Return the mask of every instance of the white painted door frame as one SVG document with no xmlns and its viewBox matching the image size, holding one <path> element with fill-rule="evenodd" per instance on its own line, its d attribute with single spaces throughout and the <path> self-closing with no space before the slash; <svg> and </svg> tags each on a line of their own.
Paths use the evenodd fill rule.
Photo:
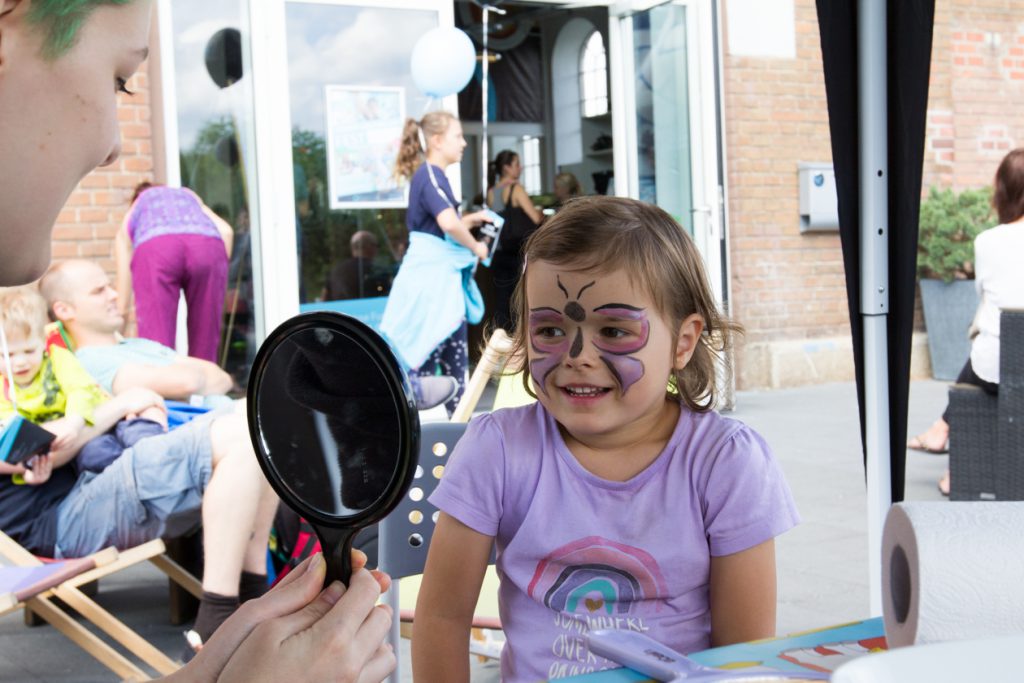
<svg viewBox="0 0 1024 683">
<path fill-rule="evenodd" d="M 724 229 L 725 192 L 723 176 L 720 172 L 721 141 L 718 107 L 721 87 L 716 78 L 717 44 L 715 38 L 717 5 L 710 0 L 624 0 L 609 6 L 609 58 L 614 148 L 615 194 L 635 197 L 640 195 L 636 180 L 638 166 L 636 128 L 628 123 L 635 115 L 635 98 L 630 79 L 634 71 L 633 62 L 632 16 L 660 5 L 671 4 L 686 7 L 688 105 L 689 111 L 694 240 L 704 258 L 709 278 L 717 300 L 721 303 L 728 298 L 723 276 L 727 265 L 722 261 L 728 249 L 723 249 Z"/>
</svg>

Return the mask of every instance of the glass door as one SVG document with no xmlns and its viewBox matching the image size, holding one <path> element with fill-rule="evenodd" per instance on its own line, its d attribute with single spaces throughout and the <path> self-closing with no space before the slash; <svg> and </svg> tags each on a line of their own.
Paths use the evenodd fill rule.
<svg viewBox="0 0 1024 683">
<path fill-rule="evenodd" d="M 405 189 L 393 181 L 392 168 L 405 117 L 420 118 L 430 106 L 456 111 L 454 97 L 433 104 L 415 85 L 410 74 L 410 55 L 419 37 L 434 27 L 454 24 L 451 0 L 278 0 L 274 2 L 252 2 L 254 33 L 262 32 L 267 40 L 255 56 L 263 78 L 257 94 L 263 125 L 260 129 L 262 179 L 266 181 L 268 200 L 265 213 L 273 215 L 273 235 L 262 245 L 268 320 L 278 322 L 302 310 L 329 309 L 347 312 L 376 326 L 393 278 L 407 245 Z"/>
<path fill-rule="evenodd" d="M 725 300 L 722 236 L 722 209 L 718 151 L 717 86 L 715 77 L 714 6 L 711 0 L 636 0 L 612 5 L 610 12 L 611 71 L 617 193 L 654 203 L 666 210 L 690 233 L 703 255 L 718 300 Z"/>
<path fill-rule="evenodd" d="M 158 44 L 161 79 L 158 89 L 162 136 L 156 142 L 162 165 L 156 177 L 169 185 L 190 188 L 234 229 L 218 361 L 244 389 L 262 330 L 259 273 L 253 256 L 261 226 L 256 202 L 253 79 L 247 2 L 243 0 L 173 0 L 161 0 L 157 5 L 160 32 Z"/>
</svg>

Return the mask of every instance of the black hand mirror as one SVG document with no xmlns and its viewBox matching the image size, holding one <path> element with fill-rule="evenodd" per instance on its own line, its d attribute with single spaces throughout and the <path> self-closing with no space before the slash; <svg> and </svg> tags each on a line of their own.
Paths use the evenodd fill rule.
<svg viewBox="0 0 1024 683">
<path fill-rule="evenodd" d="M 371 328 L 354 318 L 335 312 L 315 312 L 295 316 L 274 330 L 259 349 L 253 366 L 247 393 L 249 430 L 260 465 L 281 500 L 312 524 L 320 540 L 327 563 L 327 583 L 338 579 L 347 585 L 351 574 L 351 546 L 357 531 L 384 518 L 407 492 L 415 470 L 418 451 L 419 421 L 409 382 L 386 343 Z"/>
</svg>

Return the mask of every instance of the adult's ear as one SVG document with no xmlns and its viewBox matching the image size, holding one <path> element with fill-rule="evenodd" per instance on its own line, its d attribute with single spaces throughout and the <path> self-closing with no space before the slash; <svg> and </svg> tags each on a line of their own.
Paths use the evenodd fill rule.
<svg viewBox="0 0 1024 683">
<path fill-rule="evenodd" d="M 65 323 L 74 319 L 75 309 L 71 304 L 61 300 L 55 300 L 50 307 L 56 320 Z"/>
<path fill-rule="evenodd" d="M 705 324 L 703 317 L 695 312 L 683 320 L 679 328 L 673 366 L 674 370 L 681 370 L 686 366 L 692 357 L 700 340 Z"/>
</svg>

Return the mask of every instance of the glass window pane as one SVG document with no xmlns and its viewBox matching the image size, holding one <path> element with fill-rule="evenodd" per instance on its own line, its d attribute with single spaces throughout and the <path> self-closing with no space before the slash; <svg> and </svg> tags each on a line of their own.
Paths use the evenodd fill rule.
<svg viewBox="0 0 1024 683">
<path fill-rule="evenodd" d="M 633 41 L 634 45 L 636 122 L 639 199 L 656 204 L 670 213 L 692 234 L 692 187 L 690 165 L 690 145 L 687 64 L 686 18 L 684 7 L 669 4 L 633 16 Z"/>
<path fill-rule="evenodd" d="M 527 193 L 533 195 L 542 193 L 541 178 L 540 137 L 527 136 L 522 139 L 520 146 L 520 155 L 522 167 L 521 182 Z"/>
<path fill-rule="evenodd" d="M 412 49 L 419 36 L 438 25 L 437 12 L 298 2 L 286 4 L 286 27 L 296 206 L 295 215 L 299 254 L 301 303 L 385 297 L 408 243 L 403 191 L 389 184 L 404 115 L 419 119 L 429 102 L 412 81 L 409 67 Z M 384 306 L 381 298 L 378 303 L 362 302 L 359 316 L 371 324 Z"/>
<path fill-rule="evenodd" d="M 244 33 L 249 26 L 243 0 L 175 0 L 171 9 L 174 46 L 174 59 L 181 182 L 199 195 L 203 201 L 232 226 L 235 234 L 230 264 L 220 352 L 220 364 L 233 376 L 238 386 L 245 387 L 256 349 L 252 255 L 250 247 L 250 206 L 255 204 L 254 185 L 248 181 L 246 169 L 253 166 L 253 120 L 252 77 L 244 71 L 251 60 L 242 52 L 247 44 Z"/>
<path fill-rule="evenodd" d="M 607 78 L 607 57 L 602 37 L 599 31 L 594 31 L 587 40 L 582 51 L 580 61 L 580 84 L 583 115 L 589 117 L 602 115 L 608 113 Z"/>
</svg>

